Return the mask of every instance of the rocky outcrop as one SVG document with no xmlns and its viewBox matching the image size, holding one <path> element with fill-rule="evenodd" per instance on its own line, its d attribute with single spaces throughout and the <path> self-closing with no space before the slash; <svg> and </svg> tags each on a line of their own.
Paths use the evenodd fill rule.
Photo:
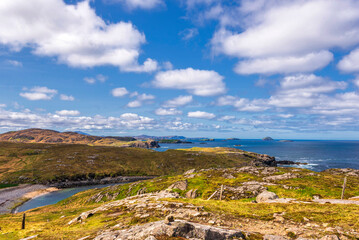
<svg viewBox="0 0 359 240">
<path fill-rule="evenodd" d="M 140 240 L 148 238 L 153 237 L 152 239 L 156 239 L 156 236 L 177 237 L 188 239 L 220 240 L 233 239 L 246 239 L 247 233 L 239 230 L 232 230 L 219 228 L 215 227 L 186 221 L 182 220 L 174 220 L 173 222 L 167 223 L 165 221 L 161 221 L 153 222 L 142 225 L 135 226 L 131 228 L 123 230 L 113 231 L 107 231 L 100 234 L 93 239 L 98 240 L 110 239 L 115 240 Z"/>
<path fill-rule="evenodd" d="M 169 189 L 178 189 L 183 191 L 187 189 L 188 184 L 187 180 L 182 180 L 184 181 L 179 181 L 174 183 L 167 188 Z"/>
<path fill-rule="evenodd" d="M 299 176 L 298 174 L 292 173 L 285 173 L 281 175 L 277 175 L 265 177 L 262 179 L 265 181 L 272 181 L 285 180 L 289 179 L 298 178 Z"/>
<path fill-rule="evenodd" d="M 139 141 L 133 142 L 127 145 L 129 147 L 146 148 L 158 148 L 160 147 L 157 141 L 153 140 L 149 140 L 145 141 Z"/>
<path fill-rule="evenodd" d="M 192 189 L 188 191 L 185 196 L 187 197 L 185 198 L 189 198 L 193 199 L 197 197 L 197 189 Z"/>
<path fill-rule="evenodd" d="M 268 201 L 269 200 L 274 200 L 279 198 L 275 193 L 267 191 L 265 191 L 263 192 L 256 197 L 256 202 L 259 203 L 264 203 Z"/>
<path fill-rule="evenodd" d="M 348 176 L 354 176 L 359 177 L 359 170 L 355 169 L 347 168 L 342 168 L 340 169 L 328 169 L 324 171 L 324 172 L 337 175 L 342 175 L 344 174 Z"/>
<path fill-rule="evenodd" d="M 277 167 L 277 163 L 275 159 L 275 157 L 270 156 L 266 154 L 257 154 L 255 159 L 252 161 L 251 165 L 254 166 L 266 166 Z"/>
</svg>

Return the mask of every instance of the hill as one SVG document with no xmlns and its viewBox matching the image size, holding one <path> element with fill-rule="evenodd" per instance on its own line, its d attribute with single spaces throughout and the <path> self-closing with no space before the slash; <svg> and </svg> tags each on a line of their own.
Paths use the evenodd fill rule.
<svg viewBox="0 0 359 240">
<path fill-rule="evenodd" d="M 275 159 L 265 155 L 246 152 L 241 150 L 225 148 L 195 148 L 184 150 L 168 150 L 164 152 L 138 148 L 125 148 L 106 146 L 93 146 L 77 144 L 49 144 L 27 143 L 0 142 L 0 183 L 6 184 L 15 183 L 37 183 L 52 184 L 67 181 L 86 181 L 91 180 L 90 184 L 105 177 L 128 176 L 156 176 L 172 174 L 179 174 L 191 168 L 231 167 L 253 165 L 276 165 Z"/>
<path fill-rule="evenodd" d="M 319 173 L 303 169 L 266 167 L 243 167 L 226 169 L 194 169 L 182 175 L 172 176 L 164 176 L 154 179 L 129 184 L 113 186 L 102 189 L 94 189 L 79 193 L 54 205 L 33 209 L 26 212 L 28 226 L 24 230 L 20 230 L 23 213 L 0 215 L 1 231 L 0 239 L 17 239 L 34 236 L 40 239 L 156 239 L 160 240 L 205 239 L 209 240 L 226 239 L 239 239 L 258 240 L 279 239 L 283 240 L 296 239 L 319 239 L 324 240 L 359 239 L 359 223 L 357 217 L 359 213 L 359 203 L 343 204 L 329 204 L 333 199 L 340 200 L 342 180 L 345 174 L 348 178 L 348 187 L 344 199 L 359 195 L 359 171 L 347 169 L 330 170 Z M 262 191 L 269 191 L 276 194 L 279 198 L 262 202 L 254 202 Z M 217 191 L 221 189 L 223 184 L 222 201 Z M 233 233 L 239 233 L 236 238 L 227 237 Z M 214 194 L 211 200 L 207 199 Z"/>
<path fill-rule="evenodd" d="M 111 136 L 107 137 L 94 136 L 79 132 L 61 132 L 45 129 L 33 128 L 17 131 L 11 131 L 6 133 L 0 134 L 0 141 L 5 141 L 23 143 L 37 143 L 60 144 L 82 144 L 104 146 L 131 146 L 136 139 L 132 137 L 125 137 Z M 138 141 L 139 144 L 135 145 L 137 147 L 145 147 L 147 146 L 139 143 L 142 141 Z"/>
</svg>

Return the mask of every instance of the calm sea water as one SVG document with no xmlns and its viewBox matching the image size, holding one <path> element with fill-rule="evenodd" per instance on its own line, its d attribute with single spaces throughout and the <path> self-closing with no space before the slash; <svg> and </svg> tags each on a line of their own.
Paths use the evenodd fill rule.
<svg viewBox="0 0 359 240">
<path fill-rule="evenodd" d="M 270 155 L 276 157 L 277 160 L 287 160 L 308 163 L 308 165 L 300 165 L 300 167 L 307 168 L 316 171 L 321 171 L 330 168 L 350 168 L 359 169 L 359 141 L 331 141 L 297 140 L 293 142 L 264 141 L 262 140 L 227 140 L 215 139 L 215 141 L 201 142 L 197 140 L 191 141 L 194 144 L 160 144 L 161 148 L 157 149 L 159 151 L 164 151 L 168 149 L 172 149 L 198 147 L 231 147 L 253 152 Z M 242 146 L 237 147 L 238 144 Z"/>
</svg>

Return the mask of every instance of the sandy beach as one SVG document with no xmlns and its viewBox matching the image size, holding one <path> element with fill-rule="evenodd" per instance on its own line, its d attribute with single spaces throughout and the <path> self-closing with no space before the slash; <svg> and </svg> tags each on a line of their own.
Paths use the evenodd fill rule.
<svg viewBox="0 0 359 240">
<path fill-rule="evenodd" d="M 43 185 L 38 184 L 34 185 L 28 184 L 25 184 L 14 187 L 0 189 L 0 214 L 9 213 L 10 213 L 13 208 L 17 205 L 21 203 L 29 200 L 36 197 L 46 194 L 50 192 L 57 191 L 58 189 L 54 187 L 50 187 Z"/>
</svg>

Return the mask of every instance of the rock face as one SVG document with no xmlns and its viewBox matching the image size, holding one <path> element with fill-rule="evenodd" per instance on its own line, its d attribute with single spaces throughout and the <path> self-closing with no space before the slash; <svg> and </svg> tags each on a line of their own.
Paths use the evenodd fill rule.
<svg viewBox="0 0 359 240">
<path fill-rule="evenodd" d="M 264 203 L 269 200 L 274 200 L 279 198 L 275 193 L 267 191 L 265 191 L 263 192 L 256 197 L 256 201 L 259 203 Z"/>
<path fill-rule="evenodd" d="M 181 220 L 175 220 L 174 222 L 168 223 L 161 221 L 153 222 L 142 225 L 135 226 L 129 229 L 122 230 L 116 231 L 107 231 L 100 234 L 93 239 L 98 240 L 103 240 L 107 239 L 116 240 L 136 240 L 145 239 L 149 237 L 161 236 L 174 237 L 181 237 L 187 239 L 198 239 L 213 240 L 240 239 L 246 239 L 246 233 L 242 231 L 224 229 L 190 222 Z"/>
<path fill-rule="evenodd" d="M 266 154 L 259 154 L 255 157 L 257 157 L 257 159 L 253 160 L 251 165 L 254 166 L 265 166 L 276 167 L 277 165 L 277 161 L 276 163 L 275 157 L 270 156 Z"/>
<path fill-rule="evenodd" d="M 139 141 L 133 142 L 128 145 L 130 147 L 147 148 L 158 148 L 160 147 L 157 141 L 153 140 L 149 140 L 145 141 Z"/>
</svg>

